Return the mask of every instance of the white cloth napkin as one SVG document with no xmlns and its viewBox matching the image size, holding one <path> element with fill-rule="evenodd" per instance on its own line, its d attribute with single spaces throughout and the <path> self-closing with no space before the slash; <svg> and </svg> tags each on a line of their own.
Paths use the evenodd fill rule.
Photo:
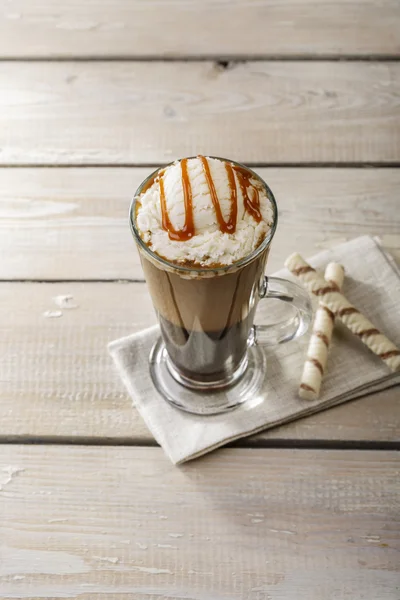
<svg viewBox="0 0 400 600">
<path fill-rule="evenodd" d="M 149 374 L 148 359 L 151 348 L 159 335 L 158 326 L 112 342 L 109 349 L 122 379 L 138 410 L 157 441 L 175 465 L 190 460 L 238 438 L 297 419 L 360 396 L 392 386 L 400 383 L 400 373 L 393 374 L 384 363 L 367 349 L 358 338 L 337 322 L 320 397 L 317 401 L 302 401 L 297 395 L 309 334 L 297 340 L 265 350 L 267 357 L 267 370 L 263 391 L 264 401 L 256 406 L 243 405 L 230 413 L 212 416 L 195 416 L 171 407 L 154 388 Z M 347 298 L 399 347 L 400 343 L 400 271 L 392 258 L 384 252 L 376 238 L 364 236 L 321 253 L 310 259 L 312 265 L 323 270 L 328 262 L 335 261 L 344 265 L 346 273 L 343 291 Z M 255 321 L 262 324 L 264 314 L 270 318 L 273 301 L 260 301 Z M 284 268 L 277 276 L 294 279 Z"/>
</svg>

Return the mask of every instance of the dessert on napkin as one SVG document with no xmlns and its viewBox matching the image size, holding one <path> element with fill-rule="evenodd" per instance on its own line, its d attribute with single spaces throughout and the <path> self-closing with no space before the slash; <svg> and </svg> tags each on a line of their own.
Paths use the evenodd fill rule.
<svg viewBox="0 0 400 600">
<path fill-rule="evenodd" d="M 156 387 L 171 404 L 193 413 L 215 413 L 232 409 L 236 404 L 245 402 L 253 396 L 256 379 L 261 384 L 263 373 L 263 356 L 247 343 L 252 330 L 260 280 L 263 275 L 271 241 L 275 231 L 277 210 L 272 193 L 256 173 L 244 166 L 225 159 L 200 156 L 180 159 L 157 170 L 139 186 L 131 206 L 130 221 L 133 237 L 140 254 L 143 271 L 160 327 L 162 337 L 152 353 L 150 371 Z M 207 402 L 195 392 L 214 392 L 233 383 L 239 384 L 229 396 L 208 393 Z"/>
<path fill-rule="evenodd" d="M 155 438 L 172 461 L 178 464 L 199 456 L 231 441 L 314 413 L 344 402 L 400 383 L 400 373 L 391 371 L 381 359 L 368 350 L 360 339 L 338 322 L 333 332 L 330 352 L 320 397 L 314 400 L 299 399 L 298 390 L 311 332 L 298 340 L 266 350 L 267 366 L 262 392 L 256 402 L 244 405 L 227 414 L 203 417 L 185 413 L 170 406 L 154 389 L 148 370 L 148 355 L 159 334 L 158 326 L 111 343 L 109 349 L 122 379 L 133 401 Z M 394 261 L 381 247 L 378 240 L 364 236 L 315 255 L 308 263 L 323 273 L 328 263 L 335 262 L 344 266 L 345 276 L 342 291 L 347 300 L 352 304 L 398 347 L 400 343 L 400 272 Z M 259 306 L 257 316 L 261 321 L 263 311 L 271 311 L 270 303 L 266 302 Z M 288 277 L 290 273 L 285 269 L 274 275 Z"/>
</svg>

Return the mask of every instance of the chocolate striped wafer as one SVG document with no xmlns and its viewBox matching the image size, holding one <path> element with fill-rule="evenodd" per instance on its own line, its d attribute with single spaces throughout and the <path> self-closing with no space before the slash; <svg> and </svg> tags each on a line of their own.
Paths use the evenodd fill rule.
<svg viewBox="0 0 400 600">
<path fill-rule="evenodd" d="M 321 302 L 339 318 L 354 334 L 358 336 L 365 345 L 385 362 L 392 371 L 400 371 L 400 350 L 384 335 L 355 307 L 341 294 L 337 285 L 333 283 L 327 283 L 323 276 L 317 273 L 299 254 L 295 253 L 286 260 L 285 265 L 294 275 L 298 277 L 309 290 L 320 298 Z"/>
<path fill-rule="evenodd" d="M 311 336 L 299 388 L 299 396 L 304 399 L 310 400 L 314 400 L 318 398 L 327 361 L 329 348 L 333 331 L 335 318 L 334 314 L 325 306 L 320 301 L 315 317 Z M 326 267 L 325 274 L 325 281 L 329 284 L 337 286 L 340 291 L 344 278 L 344 267 L 336 263 L 331 263 Z"/>
</svg>

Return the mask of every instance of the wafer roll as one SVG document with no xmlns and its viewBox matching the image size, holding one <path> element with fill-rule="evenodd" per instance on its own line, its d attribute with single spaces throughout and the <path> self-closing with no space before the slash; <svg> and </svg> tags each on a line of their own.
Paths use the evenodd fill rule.
<svg viewBox="0 0 400 600">
<path fill-rule="evenodd" d="M 313 400 L 318 398 L 323 377 L 325 371 L 334 324 L 335 317 L 331 311 L 320 302 L 315 317 L 312 332 L 299 388 L 299 396 L 304 399 Z M 325 274 L 325 281 L 330 284 L 336 285 L 340 291 L 343 284 L 344 274 L 344 268 L 340 265 L 336 263 L 331 263 L 326 267 Z"/>
<path fill-rule="evenodd" d="M 341 294 L 337 285 L 333 283 L 327 283 L 322 275 L 318 274 L 299 254 L 295 253 L 286 260 L 285 265 L 294 275 L 298 277 L 309 290 L 319 297 L 322 303 L 351 330 L 354 334 L 358 336 L 365 345 L 385 362 L 392 371 L 400 371 L 400 350 L 384 335 L 356 308 Z"/>
</svg>

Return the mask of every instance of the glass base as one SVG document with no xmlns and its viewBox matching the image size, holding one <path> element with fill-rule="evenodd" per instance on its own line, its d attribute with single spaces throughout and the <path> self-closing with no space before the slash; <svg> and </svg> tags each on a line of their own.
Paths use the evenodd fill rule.
<svg viewBox="0 0 400 600">
<path fill-rule="evenodd" d="M 180 374 L 171 362 L 162 339 L 160 337 L 153 347 L 150 354 L 150 372 L 154 386 L 161 395 L 173 406 L 187 412 L 198 415 L 213 415 L 230 411 L 246 403 L 249 408 L 263 401 L 260 392 L 266 375 L 266 358 L 261 348 L 257 346 L 250 346 L 244 358 L 233 374 L 229 378 L 211 383 L 194 382 Z"/>
</svg>

